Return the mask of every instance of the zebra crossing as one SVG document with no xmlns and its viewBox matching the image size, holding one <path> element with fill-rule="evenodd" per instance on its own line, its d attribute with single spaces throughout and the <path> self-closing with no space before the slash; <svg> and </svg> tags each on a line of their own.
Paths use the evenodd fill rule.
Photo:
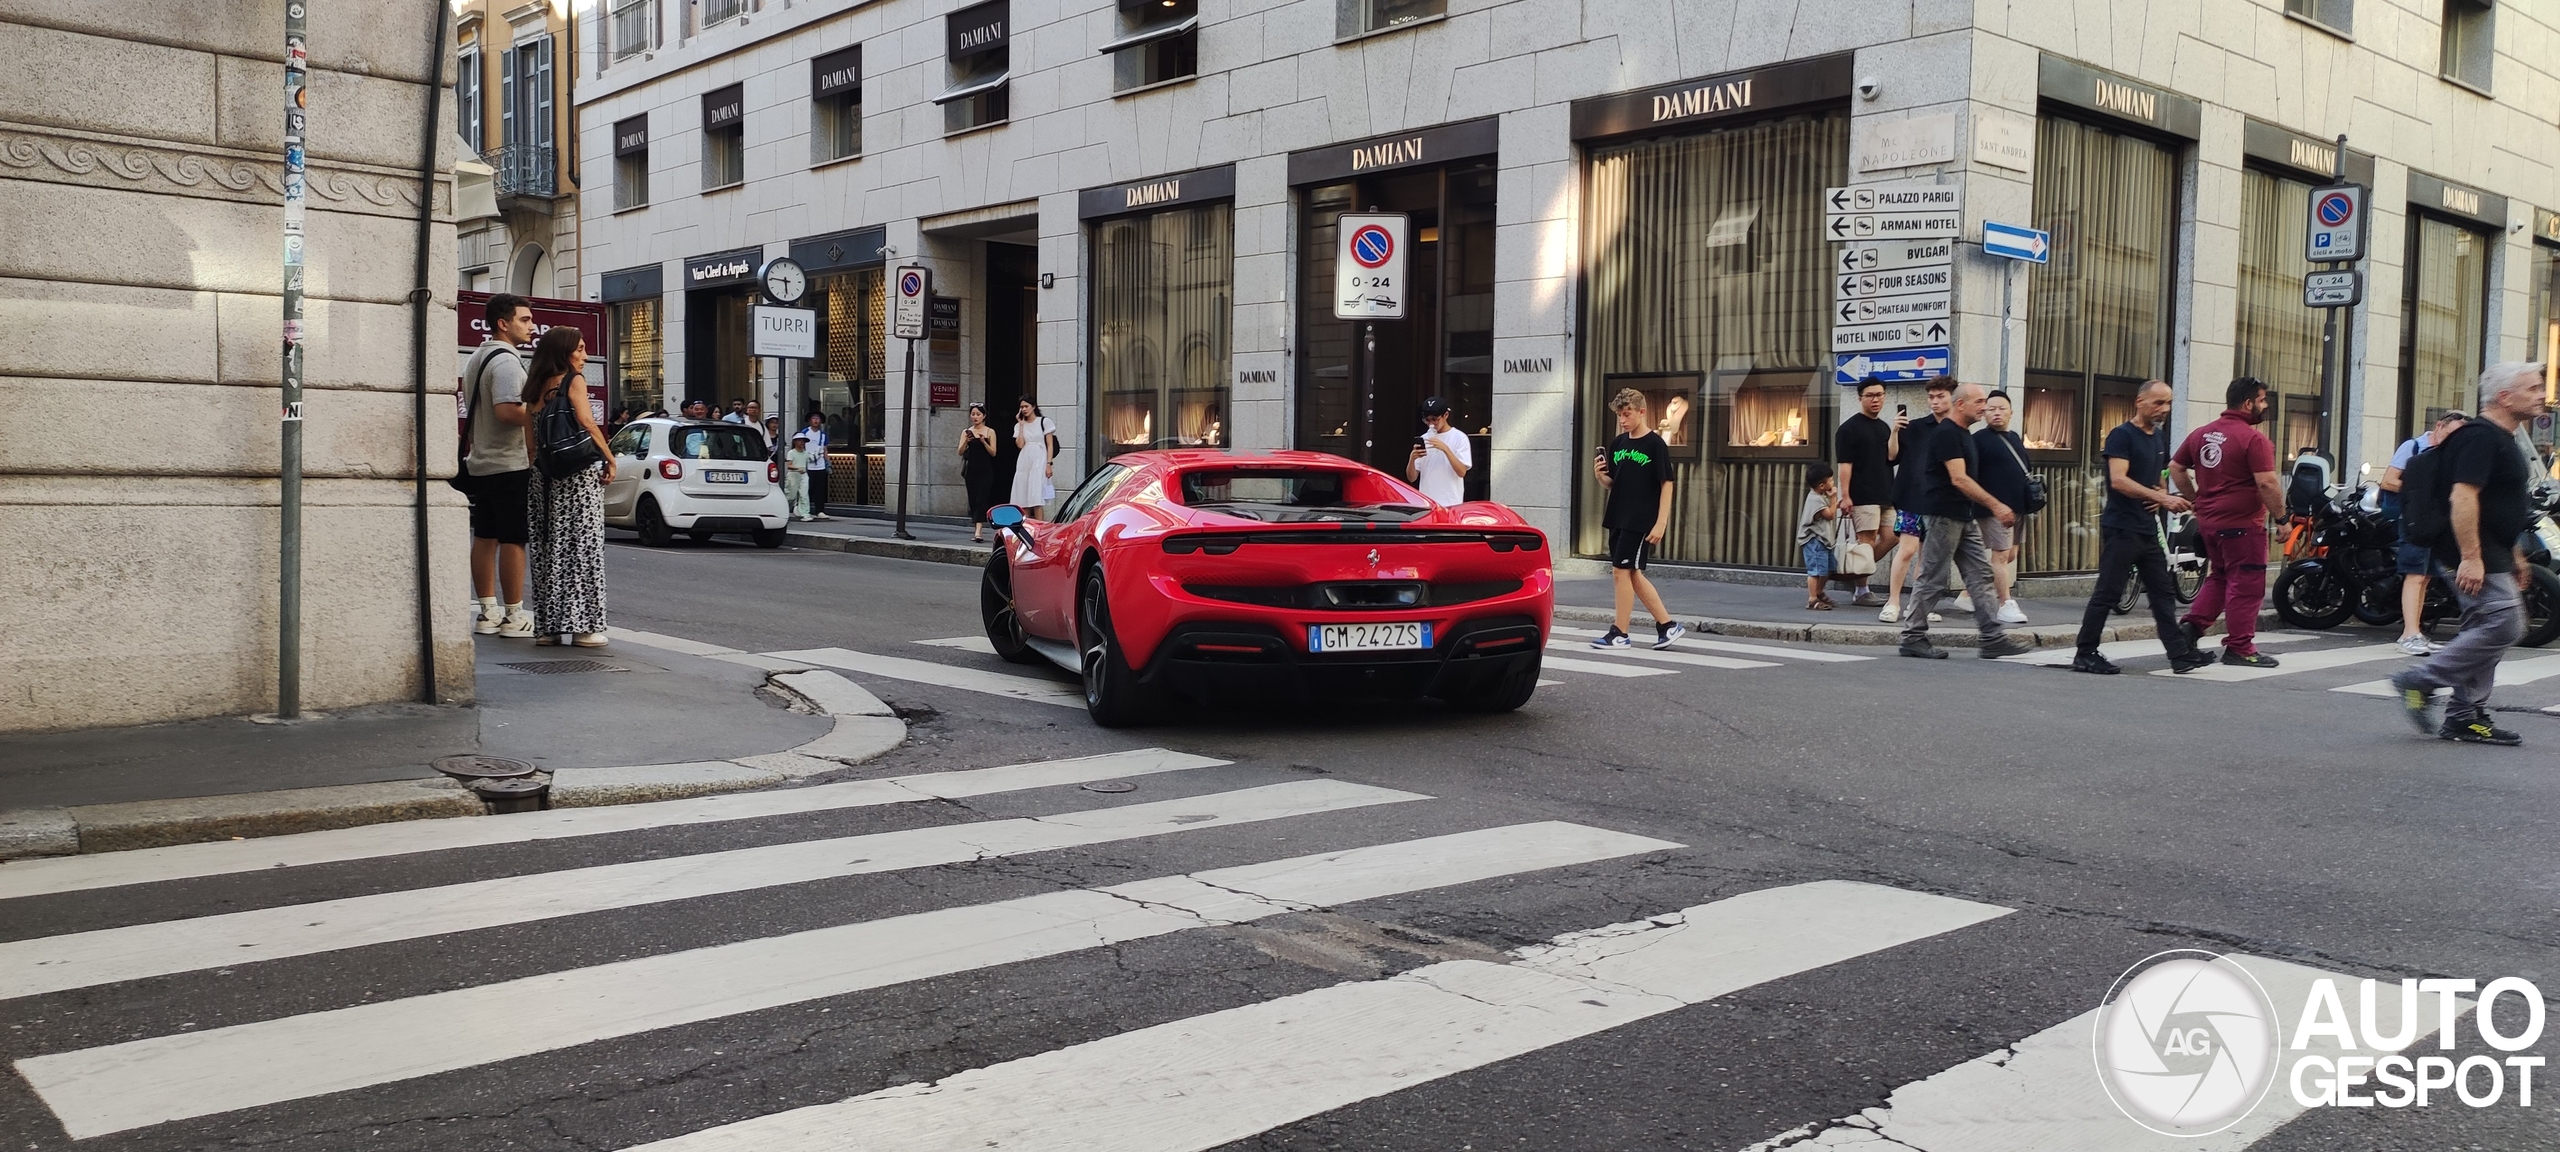
<svg viewBox="0 0 2560 1152">
<path fill-rule="evenodd" d="M 548 844 L 616 851 L 632 835 L 783 817 L 1011 796 L 1042 813 L 708 850 L 199 914 L 0 942 L 0 1000 L 23 1018 L 152 1011 L 149 1027 L 73 1030 L 94 1042 L 7 1051 L 10 1069 L 62 1136 L 78 1141 L 194 1121 L 192 1132 L 277 1131 L 283 1106 L 364 1116 L 382 1092 L 537 1120 L 554 1100 L 485 1100 L 488 1084 L 454 1076 L 579 1049 L 581 1064 L 694 1026 L 823 1002 L 839 1005 L 944 976 L 1001 984 L 1022 964 L 1392 898 L 1461 900 L 1484 886 L 1563 886 L 1681 856 L 1681 842 L 1567 821 L 1486 822 L 1428 835 L 1414 819 L 1319 852 L 1286 852 L 1287 837 L 1258 837 L 1243 862 L 883 916 L 850 914 L 780 932 L 726 923 L 721 939 L 454 987 L 307 1008 L 260 995 L 259 965 L 471 944 L 499 928 L 636 908 L 703 908 L 725 895 L 827 879 L 853 883 L 1051 852 L 1210 839 L 1355 812 L 1429 809 L 1444 802 L 1413 792 L 1340 779 L 1280 779 L 1218 758 L 1140 748 L 1119 753 L 608 809 L 383 826 L 5 866 L 0 904 L 48 897 L 123 898 L 210 879 L 323 878 L 332 867 Z M 659 1132 L 621 1146 L 680 1152 L 990 1149 L 1197 1152 L 1847 962 L 1890 959 L 1915 942 L 1979 931 L 2018 913 L 1995 903 L 1852 880 L 1817 879 L 1722 892 L 1700 880 L 1697 900 L 1568 931 L 1541 942 L 1253 1000 L 887 1087 L 848 1082 L 840 1098 Z M 1881 1137 L 1918 1150 L 1993 1147 L 2156 1148 L 2155 1137 L 2111 1112 L 2086 1062 L 2089 1022 L 2074 1005 L 2042 1033 L 1894 1092 L 1884 1108 L 1771 1135 L 1758 1150 Z M 1076 786 L 1137 780 L 1179 791 L 1197 778 L 1209 791 L 1099 806 Z M 2320 972 L 2290 963 L 2246 959 L 2282 1006 Z M 2298 1113 L 2279 1103 L 2206 1147 L 2242 1149 Z M 170 982 L 218 966 L 237 983 Z"/>
</svg>

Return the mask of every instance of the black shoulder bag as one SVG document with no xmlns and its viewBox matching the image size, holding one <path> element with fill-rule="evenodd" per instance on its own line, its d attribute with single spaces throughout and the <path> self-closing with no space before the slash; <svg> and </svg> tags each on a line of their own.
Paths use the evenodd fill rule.
<svg viewBox="0 0 2560 1152">
<path fill-rule="evenodd" d="M 2042 511 L 2048 506 L 2049 494 L 2045 484 L 2026 463 L 2007 434 L 2003 433 L 1998 438 L 2020 467 L 2025 476 L 2024 496 L 2021 507 L 2015 510 L 2021 515 L 2031 515 Z"/>
<path fill-rule="evenodd" d="M 476 414 L 476 397 L 483 371 L 493 353 L 485 346 L 474 354 L 462 401 L 453 473 L 447 480 L 450 487 L 467 494 L 471 491 L 468 463 Z"/>
<path fill-rule="evenodd" d="M 552 480 L 564 479 L 602 463 L 603 457 L 588 429 L 578 419 L 578 414 L 567 394 L 565 375 L 553 390 L 545 395 L 543 407 L 536 420 L 535 435 L 536 465 Z"/>
</svg>

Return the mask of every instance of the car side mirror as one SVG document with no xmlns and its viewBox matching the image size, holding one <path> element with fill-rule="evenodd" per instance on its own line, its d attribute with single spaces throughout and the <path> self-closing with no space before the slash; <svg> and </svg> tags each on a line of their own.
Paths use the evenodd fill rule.
<svg viewBox="0 0 2560 1152">
<path fill-rule="evenodd" d="M 989 523 L 999 528 L 1011 528 L 1022 524 L 1025 518 L 1023 511 L 1019 506 L 1010 504 L 993 506 L 988 512 Z"/>
</svg>

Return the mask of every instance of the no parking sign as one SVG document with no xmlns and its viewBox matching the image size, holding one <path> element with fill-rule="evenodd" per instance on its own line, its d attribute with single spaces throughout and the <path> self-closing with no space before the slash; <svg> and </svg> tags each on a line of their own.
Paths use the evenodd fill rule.
<svg viewBox="0 0 2560 1152">
<path fill-rule="evenodd" d="M 1406 312 L 1405 268 L 1409 217 L 1405 214 L 1345 214 L 1338 221 L 1337 282 L 1333 314 L 1340 320 L 1404 319 Z"/>
<path fill-rule="evenodd" d="M 926 303 L 931 290 L 929 270 L 921 266 L 910 265 L 898 268 L 891 287 L 892 334 L 895 338 L 912 340 L 926 338 Z"/>
<path fill-rule="evenodd" d="M 2363 259 L 2365 242 L 2367 189 L 2360 185 L 2349 184 L 2315 188 L 2310 191 L 2306 255 L 2312 262 L 2353 262 Z"/>
</svg>

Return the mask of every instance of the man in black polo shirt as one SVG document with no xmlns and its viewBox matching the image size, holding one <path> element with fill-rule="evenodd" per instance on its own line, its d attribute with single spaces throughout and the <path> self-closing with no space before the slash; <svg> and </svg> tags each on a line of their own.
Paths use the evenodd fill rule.
<svg viewBox="0 0 2560 1152">
<path fill-rule="evenodd" d="M 1939 660 L 1947 655 L 1928 640 L 1929 619 L 1948 587 L 1951 567 L 1956 568 L 1969 592 L 1980 637 L 1979 655 L 1986 659 L 2032 651 L 2031 644 L 2007 635 L 1996 616 L 1997 599 L 1988 551 L 1978 520 L 1985 517 L 2014 526 L 2014 509 L 1987 492 L 1978 482 L 1979 456 L 1970 425 L 1980 418 L 1987 401 L 1987 388 L 1970 382 L 1954 389 L 1948 414 L 1933 423 L 1927 440 L 1913 442 L 1913 454 L 1922 466 L 1926 481 L 1919 506 L 1925 526 L 1924 543 L 1911 603 L 1902 623 L 1900 655 Z"/>
<path fill-rule="evenodd" d="M 2162 512 L 2189 512 L 2191 503 L 2168 490 L 2164 475 L 2170 455 L 2167 419 L 2174 402 L 2173 388 L 2161 380 L 2146 381 L 2137 394 L 2133 418 L 2110 431 L 2102 448 L 2108 473 L 2108 493 L 2100 519 L 2101 548 L 2095 589 L 2085 609 L 2072 671 L 2113 676 L 2121 670 L 2097 650 L 2107 623 L 2131 573 L 2139 569 L 2161 642 L 2170 654 L 2172 670 L 2182 675 L 2213 663 L 2199 654 L 2194 641 L 2178 626 L 2176 593 L 2163 544 Z"/>
<path fill-rule="evenodd" d="M 1890 551 L 1896 539 L 1891 525 L 1884 520 L 1894 501 L 1894 462 L 1899 446 L 1898 434 L 1903 417 L 1890 423 L 1881 417 L 1886 398 L 1886 386 L 1870 377 L 1859 390 L 1859 411 L 1848 416 L 1836 431 L 1835 442 L 1840 510 L 1850 516 L 1858 541 L 1871 547 L 1879 557 Z M 1871 576 L 1856 576 L 1854 606 L 1879 607 L 1886 602 L 1871 590 Z"/>
<path fill-rule="evenodd" d="M 1931 433 L 1948 412 L 1953 383 L 1942 377 L 1932 379 L 1924 385 L 1930 414 L 1903 424 L 1898 435 L 1899 443 L 1909 448 L 1899 453 L 1894 503 L 1894 532 L 1901 538 L 1892 558 L 1885 606 L 1879 612 L 1879 620 L 1889 623 L 1898 622 L 1901 592 L 1912 566 L 1921 554 L 1926 523 L 1919 510 L 1925 494 L 1926 463 L 1918 446 L 1927 443 Z"/>
<path fill-rule="evenodd" d="M 2481 375 L 2481 419 L 2461 425 L 2429 452 L 2447 454 L 2437 465 L 2449 502 L 2447 539 L 2435 544 L 2433 562 L 2448 572 L 2462 611 L 2459 634 L 2419 665 L 2391 678 L 2392 685 L 2414 726 L 2447 740 L 2510 746 L 2521 744 L 2520 735 L 2490 724 L 2488 705 L 2498 663 L 2526 628 L 2519 590 L 2529 585 L 2529 565 L 2517 541 L 2534 517 L 2528 489 L 2535 474 L 2516 439 L 2517 430 L 2545 411 L 2542 364 L 2511 362 L 2493 366 Z M 2452 698 L 2440 728 L 2432 721 L 2433 691 L 2450 687 Z"/>
</svg>

